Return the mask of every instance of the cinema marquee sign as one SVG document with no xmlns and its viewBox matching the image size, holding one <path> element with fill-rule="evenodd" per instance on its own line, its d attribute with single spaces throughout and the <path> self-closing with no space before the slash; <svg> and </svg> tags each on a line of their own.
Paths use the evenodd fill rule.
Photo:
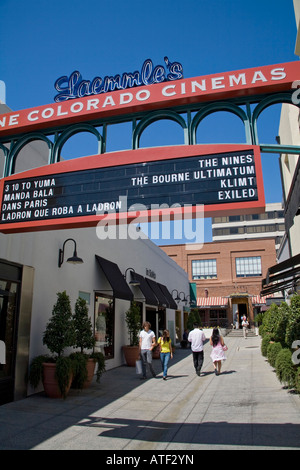
<svg viewBox="0 0 300 470">
<path fill-rule="evenodd" d="M 105 218 L 116 223 L 129 223 L 134 220 L 148 221 L 150 212 L 162 216 L 171 210 L 172 214 L 181 214 L 184 207 L 185 216 L 193 217 L 197 205 L 204 205 L 207 216 L 211 216 L 220 211 L 220 206 L 232 213 L 239 213 L 242 206 L 244 213 L 259 209 L 264 210 L 264 200 L 259 148 L 255 146 L 216 145 L 212 146 L 189 146 L 146 149 L 114 153 L 113 157 L 107 155 L 86 157 L 71 161 L 62 162 L 22 173 L 2 180 L 0 189 L 2 194 L 0 228 L 2 232 L 26 231 L 94 225 Z"/>
<path fill-rule="evenodd" d="M 205 76 L 151 84 L 138 86 L 125 90 L 119 89 L 109 92 L 93 95 L 90 88 L 90 95 L 38 107 L 0 115 L 0 135 L 12 135 L 18 133 L 23 133 L 70 124 L 104 119 L 112 116 L 149 111 L 195 103 L 228 99 L 245 95 L 254 95 L 291 90 L 294 82 L 300 78 L 300 65 L 299 61 L 287 63 Z"/>
<path fill-rule="evenodd" d="M 149 221 L 149 214 L 159 216 L 172 210 L 172 215 L 181 214 L 184 206 L 184 214 L 195 218 L 197 205 L 203 205 L 206 217 L 215 216 L 225 209 L 227 214 L 263 212 L 265 207 L 259 146 L 246 145 L 182 145 L 184 146 L 154 148 L 108 153 L 61 162 L 20 173 L 0 180 L 0 231 L 5 233 L 73 227 L 94 226 L 104 218 L 111 218 L 117 223 L 128 223 L 136 219 Z M 185 79 L 178 76 L 182 71 L 179 63 L 172 63 L 165 60 L 168 72 L 161 66 L 155 66 L 146 61 L 138 75 L 132 75 L 131 88 L 123 88 L 130 74 L 114 77 L 114 81 L 110 82 L 97 77 L 92 82 L 84 80 L 78 75 L 72 75 L 58 80 L 56 88 L 62 95 L 52 104 L 0 115 L 0 135 L 5 143 L 25 134 L 45 129 L 50 133 L 61 127 L 86 122 L 99 123 L 109 117 L 125 115 L 129 118 L 156 110 L 177 108 L 208 102 L 291 91 L 294 83 L 300 78 L 300 61 Z"/>
</svg>

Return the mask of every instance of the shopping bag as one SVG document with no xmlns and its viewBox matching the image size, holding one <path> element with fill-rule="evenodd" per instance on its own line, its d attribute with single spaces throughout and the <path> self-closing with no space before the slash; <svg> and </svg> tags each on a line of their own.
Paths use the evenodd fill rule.
<svg viewBox="0 0 300 470">
<path fill-rule="evenodd" d="M 142 364 L 141 360 L 137 360 L 136 363 L 136 374 L 142 374 Z"/>
</svg>

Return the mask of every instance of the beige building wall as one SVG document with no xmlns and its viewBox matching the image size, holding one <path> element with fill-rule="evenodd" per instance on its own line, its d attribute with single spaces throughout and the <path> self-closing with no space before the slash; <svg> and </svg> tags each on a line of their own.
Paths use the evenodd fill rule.
<svg viewBox="0 0 300 470">
<path fill-rule="evenodd" d="M 295 145 L 300 146 L 299 119 L 299 109 L 295 106 L 286 104 L 282 104 L 282 109 L 279 130 L 280 141 L 282 145 Z M 288 197 L 299 157 L 298 155 L 286 154 L 282 154 L 280 159 L 284 192 L 286 198 Z M 300 239 L 299 235 L 300 231 L 300 219 L 298 216 L 294 218 L 294 224 L 289 231 L 290 249 L 290 255 L 294 256 L 300 252 Z"/>
<path fill-rule="evenodd" d="M 299 117 L 299 108 L 296 106 L 287 104 L 283 104 L 282 107 L 279 129 L 280 144 L 285 145 L 289 145 L 300 146 Z M 290 192 L 292 183 L 299 157 L 299 155 L 286 154 L 282 154 L 280 159 L 283 187 L 285 200 L 287 199 Z M 283 246 L 281 250 L 285 255 L 278 259 L 282 262 L 287 256 L 287 252 L 291 257 L 300 253 L 300 239 L 299 235 L 300 231 L 300 217 L 296 216 L 294 219 L 294 223 L 289 232 L 289 253 Z M 300 0 L 293 0 L 295 13 L 295 19 L 297 27 L 297 36 L 295 46 L 295 54 L 300 56 L 300 32 L 299 28 L 300 22 Z M 297 91 L 297 97 L 299 100 L 299 94 Z"/>
</svg>

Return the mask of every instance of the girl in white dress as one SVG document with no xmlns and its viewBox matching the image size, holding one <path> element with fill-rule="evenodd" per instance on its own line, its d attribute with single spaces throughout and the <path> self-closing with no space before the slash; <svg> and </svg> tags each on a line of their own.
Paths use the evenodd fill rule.
<svg viewBox="0 0 300 470">
<path fill-rule="evenodd" d="M 213 348 L 210 356 L 213 362 L 215 374 L 218 375 L 220 374 L 221 370 L 222 361 L 226 360 L 226 357 L 224 351 L 224 346 L 226 350 L 226 347 L 223 338 L 220 334 L 218 328 L 214 328 L 213 331 L 212 335 L 210 339 L 210 344 L 211 344 Z"/>
</svg>

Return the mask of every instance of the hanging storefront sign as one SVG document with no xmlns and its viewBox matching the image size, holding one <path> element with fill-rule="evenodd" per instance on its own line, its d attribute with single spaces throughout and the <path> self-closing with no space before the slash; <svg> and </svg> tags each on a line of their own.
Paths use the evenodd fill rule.
<svg viewBox="0 0 300 470">
<path fill-rule="evenodd" d="M 227 214 L 245 213 L 264 210 L 264 200 L 261 165 L 259 147 L 243 145 L 195 145 L 187 146 L 141 149 L 76 159 L 34 169 L 1 180 L 0 185 L 1 210 L 0 219 L 0 231 L 7 232 L 90 226 L 95 225 L 105 217 L 110 216 L 115 218 L 116 223 L 123 222 L 129 223 L 138 216 L 140 220 L 149 221 L 152 213 L 158 212 L 162 215 L 170 212 L 180 214 L 183 208 L 193 218 L 197 205 L 204 205 L 207 216 L 215 215 L 225 209 Z"/>
<path fill-rule="evenodd" d="M 267 93 L 274 93 L 292 89 L 293 83 L 299 79 L 300 69 L 299 61 L 286 63 L 205 76 L 177 80 L 169 83 L 164 82 L 148 85 L 134 87 L 129 90 L 117 90 L 95 95 L 91 95 L 33 108 L 0 115 L 0 135 L 10 135 L 35 131 L 39 129 L 52 128 L 61 125 L 65 125 L 102 119 L 123 114 L 143 112 L 195 103 L 228 99 L 245 95 L 255 95 Z"/>
</svg>

